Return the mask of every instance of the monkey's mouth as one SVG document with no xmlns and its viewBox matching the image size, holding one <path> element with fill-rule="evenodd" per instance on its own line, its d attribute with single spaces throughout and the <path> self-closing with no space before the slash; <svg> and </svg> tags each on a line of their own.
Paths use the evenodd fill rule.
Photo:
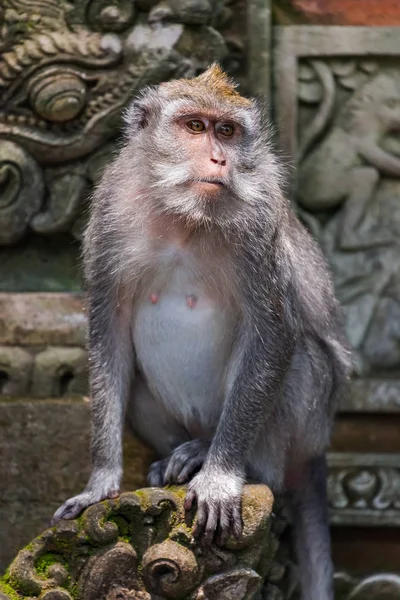
<svg viewBox="0 0 400 600">
<path fill-rule="evenodd" d="M 198 184 L 203 188 L 215 189 L 215 190 L 224 188 L 226 187 L 226 183 L 223 179 L 219 178 L 196 178 L 191 181 L 192 184 Z"/>
</svg>

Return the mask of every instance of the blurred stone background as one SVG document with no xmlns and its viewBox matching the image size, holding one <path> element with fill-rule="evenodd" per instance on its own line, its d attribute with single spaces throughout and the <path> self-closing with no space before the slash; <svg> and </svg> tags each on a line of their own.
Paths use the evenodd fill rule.
<svg viewBox="0 0 400 600">
<path fill-rule="evenodd" d="M 291 186 L 292 199 L 305 223 L 319 240 L 334 271 L 337 292 L 346 309 L 348 335 L 354 348 L 356 370 L 351 396 L 338 418 L 330 455 L 330 505 L 339 597 L 357 599 L 375 597 L 378 573 L 387 587 L 390 600 L 400 597 L 400 263 L 400 137 L 400 4 L 393 0 L 273 0 L 75 0 L 1 0 L 0 11 L 0 573 L 24 544 L 46 527 L 56 506 L 83 487 L 88 476 L 89 406 L 85 344 L 86 324 L 79 269 L 79 247 L 92 186 L 118 142 L 122 108 L 142 86 L 178 76 L 194 76 L 216 59 L 239 81 L 241 92 L 260 96 L 271 104 L 271 116 L 278 126 L 277 143 L 284 161 L 297 167 Z M 124 490 L 144 486 L 144 475 L 151 452 L 126 435 Z"/>
</svg>

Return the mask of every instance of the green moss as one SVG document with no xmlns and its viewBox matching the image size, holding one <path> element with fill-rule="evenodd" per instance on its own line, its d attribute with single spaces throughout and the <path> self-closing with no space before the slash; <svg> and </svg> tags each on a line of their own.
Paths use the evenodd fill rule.
<svg viewBox="0 0 400 600">
<path fill-rule="evenodd" d="M 32 596 L 32 589 L 31 585 L 23 580 L 18 579 L 7 570 L 4 576 L 0 581 L 4 584 L 8 586 L 13 592 L 14 596 L 11 596 L 12 599 L 17 598 L 19 599 L 23 596 Z"/>
<path fill-rule="evenodd" d="M 107 520 L 115 524 L 118 530 L 118 535 L 120 539 L 129 543 L 131 540 L 131 534 L 128 522 L 122 517 L 118 515 L 111 515 Z"/>
<path fill-rule="evenodd" d="M 0 591 L 6 595 L 11 599 L 9 600 L 20 600 L 21 596 L 19 595 L 8 581 L 6 581 L 6 577 L 4 577 L 0 579 Z"/>
<path fill-rule="evenodd" d="M 46 576 L 48 568 L 52 565 L 57 563 L 66 566 L 65 561 L 62 556 L 54 553 L 49 552 L 42 555 L 37 561 L 35 565 L 36 571 L 39 576 L 44 578 Z"/>
<path fill-rule="evenodd" d="M 71 595 L 74 599 L 78 599 L 79 597 L 78 589 L 78 585 L 79 584 L 75 583 L 69 587 L 69 591 Z"/>
</svg>

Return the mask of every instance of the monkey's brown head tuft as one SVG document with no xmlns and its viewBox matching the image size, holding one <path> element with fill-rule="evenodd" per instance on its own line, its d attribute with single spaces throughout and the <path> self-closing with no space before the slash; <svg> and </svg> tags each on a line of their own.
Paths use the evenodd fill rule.
<svg viewBox="0 0 400 600">
<path fill-rule="evenodd" d="M 222 69 L 219 64 L 213 63 L 208 69 L 195 78 L 189 79 L 179 79 L 163 83 L 159 86 L 165 91 L 169 98 L 176 99 L 188 97 L 203 100 L 211 95 L 216 97 L 219 101 L 223 101 L 239 107 L 251 107 L 252 101 L 240 95 L 236 89 L 237 85 Z"/>
</svg>

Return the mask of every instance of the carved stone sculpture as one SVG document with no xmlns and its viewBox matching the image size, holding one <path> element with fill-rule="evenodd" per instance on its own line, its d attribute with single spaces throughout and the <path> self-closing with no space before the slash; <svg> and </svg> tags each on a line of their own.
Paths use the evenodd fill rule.
<svg viewBox="0 0 400 600">
<path fill-rule="evenodd" d="M 0 584 L 0 598 L 6 600 L 21 598 L 39 598 L 43 600 L 122 600 L 126 599 L 147 600 L 179 599 L 196 600 L 247 600 L 258 598 L 264 579 L 272 568 L 272 561 L 277 545 L 274 535 L 270 532 L 273 500 L 271 492 L 264 486 L 245 486 L 243 500 L 243 534 L 239 540 L 230 539 L 224 547 L 213 546 L 207 547 L 194 540 L 191 529 L 193 515 L 185 516 L 183 505 L 185 488 L 158 489 L 152 488 L 123 494 L 116 500 L 109 500 L 90 507 L 77 520 L 60 522 L 56 527 L 47 530 L 18 554 Z"/>
<path fill-rule="evenodd" d="M 298 174 L 293 184 L 294 197 L 301 215 L 323 247 L 334 273 L 337 292 L 346 310 L 347 333 L 354 350 L 356 372 L 361 377 L 382 379 L 390 369 L 393 386 L 400 377 L 400 255 L 398 242 L 400 227 L 398 200 L 400 193 L 400 147 L 398 134 L 400 127 L 400 70 L 398 66 L 400 51 L 398 28 L 291 27 L 278 29 L 276 55 L 277 109 L 282 128 L 281 145 L 297 163 Z"/>
</svg>

